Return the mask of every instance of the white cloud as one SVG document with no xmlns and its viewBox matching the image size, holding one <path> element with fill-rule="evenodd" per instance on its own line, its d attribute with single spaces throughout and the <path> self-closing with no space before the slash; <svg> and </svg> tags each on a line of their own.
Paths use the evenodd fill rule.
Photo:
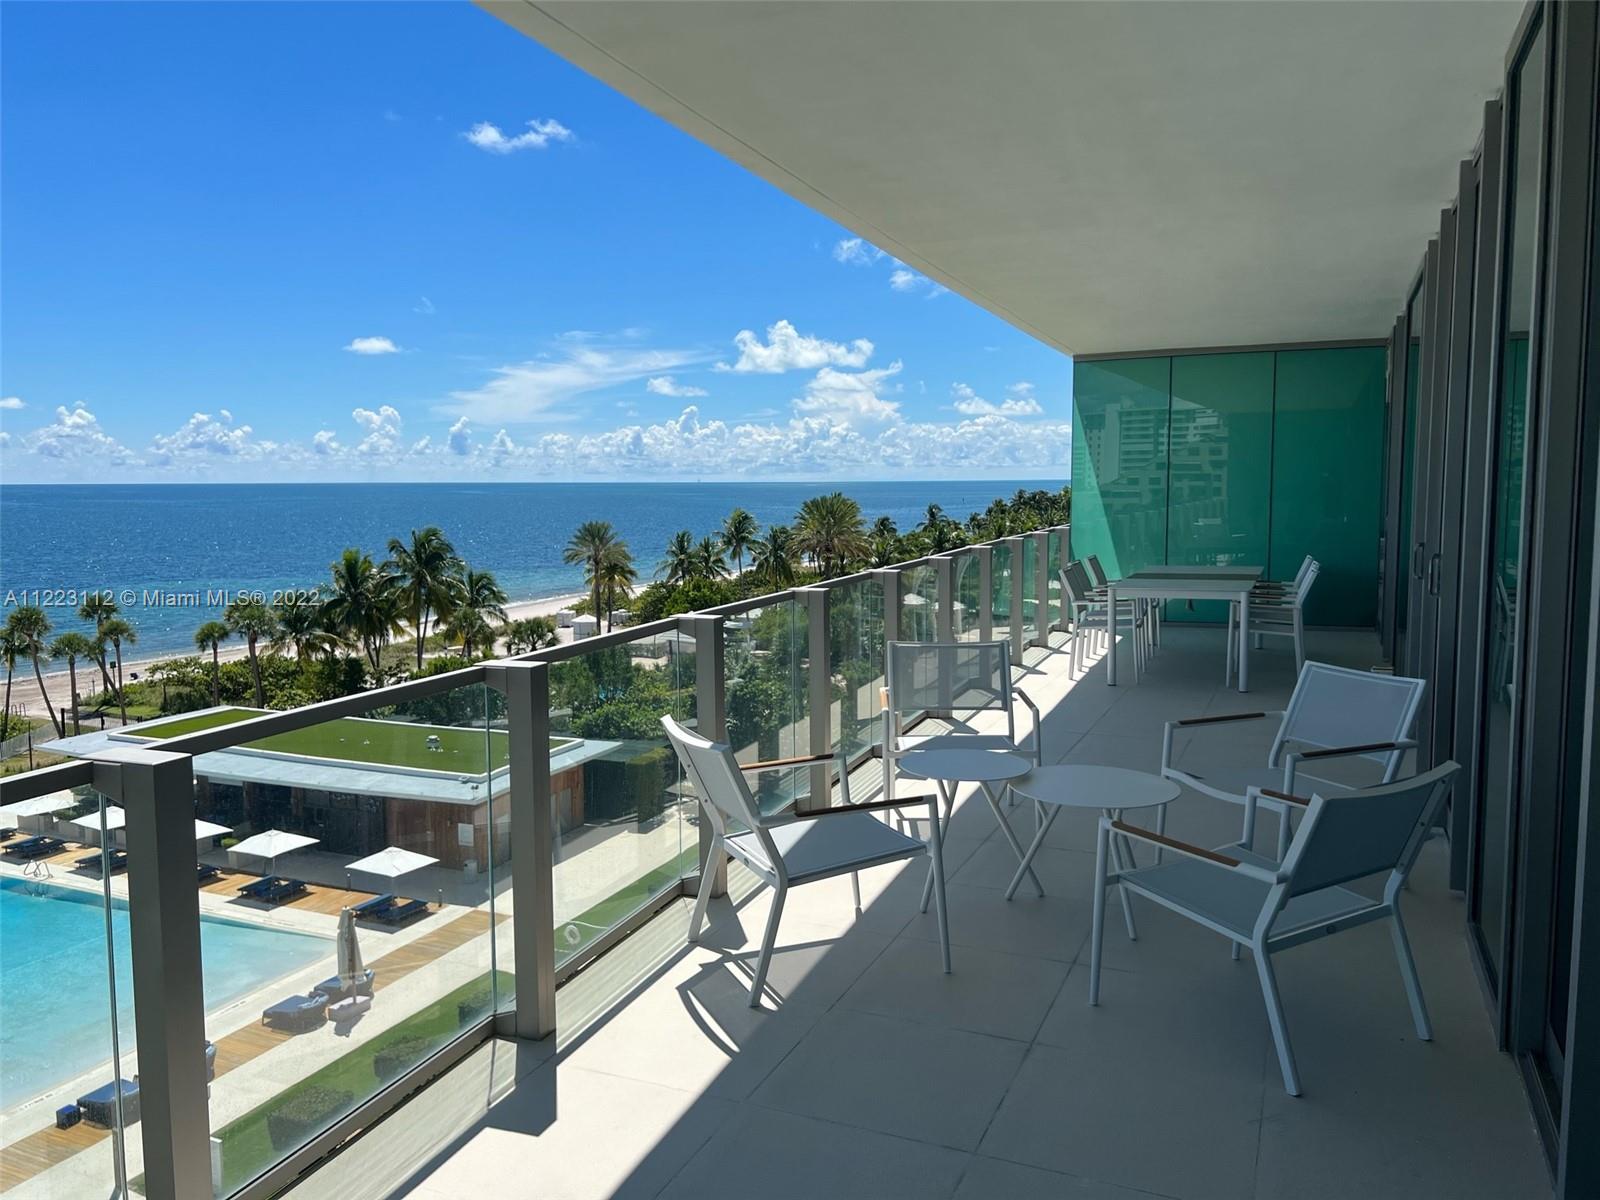
<svg viewBox="0 0 1600 1200">
<path fill-rule="evenodd" d="M 363 437 L 356 447 L 356 453 L 368 457 L 386 457 L 394 455 L 400 447 L 402 419 L 400 413 L 390 405 L 383 405 L 375 411 L 362 407 L 355 408 L 352 412 L 352 418 L 363 432 Z"/>
<path fill-rule="evenodd" d="M 526 121 L 526 132 L 507 137 L 499 127 L 489 122 L 479 122 L 461 136 L 476 147 L 490 153 L 505 155 L 528 149 L 544 149 L 552 142 L 567 142 L 574 139 L 574 133 L 555 119 Z"/>
<path fill-rule="evenodd" d="M 794 410 L 803 416 L 818 416 L 840 424 L 881 424 L 899 420 L 899 402 L 882 398 L 886 381 L 901 372 L 902 364 L 897 361 L 885 368 L 851 373 L 825 367 L 807 384 L 804 394 L 793 401 Z"/>
<path fill-rule="evenodd" d="M 886 256 L 884 251 L 858 237 L 839 240 L 832 249 L 832 257 L 840 263 L 856 266 L 871 266 Z"/>
<path fill-rule="evenodd" d="M 563 358 L 537 359 L 494 369 L 493 378 L 478 388 L 453 392 L 439 410 L 447 415 L 469 417 L 475 422 L 494 425 L 547 419 L 554 407 L 587 393 L 657 375 L 701 361 L 701 355 L 689 350 L 615 348 L 570 341 L 563 345 Z"/>
<path fill-rule="evenodd" d="M 254 441 L 252 428 L 248 424 L 234 425 L 231 411 L 220 408 L 216 417 L 203 413 L 196 412 L 180 427 L 172 433 L 153 437 L 149 449 L 149 461 L 154 465 L 171 466 L 217 459 L 258 459 L 277 450 L 275 443 Z"/>
<path fill-rule="evenodd" d="M 1002 415 L 1011 417 L 1040 416 L 1044 411 L 1033 394 L 1033 385 L 1025 381 L 1009 386 L 1007 398 L 997 404 L 980 396 L 967 384 L 958 382 L 952 385 L 953 409 L 966 416 Z"/>
<path fill-rule="evenodd" d="M 64 406 L 56 407 L 54 423 L 35 430 L 16 440 L 25 451 L 40 457 L 60 461 L 94 460 L 109 465 L 137 464 L 139 460 L 135 454 L 103 430 L 94 414 L 79 404 L 71 411 Z"/>
<path fill-rule="evenodd" d="M 313 437 L 311 448 L 313 453 L 320 456 L 331 456 L 342 452 L 343 448 L 337 441 L 335 432 L 331 430 L 320 430 Z"/>
<path fill-rule="evenodd" d="M 343 347 L 344 350 L 360 355 L 378 355 L 398 353 L 401 349 L 390 338 L 381 336 L 355 337 L 350 343 Z"/>
<path fill-rule="evenodd" d="M 701 387 L 679 384 L 670 374 L 647 379 L 646 390 L 652 394 L 677 398 L 694 398 L 707 396 L 708 392 Z"/>
<path fill-rule="evenodd" d="M 929 299 L 945 294 L 949 290 L 925 276 L 899 264 L 889 277 L 889 286 L 895 291 L 905 293 L 924 293 Z"/>
<path fill-rule="evenodd" d="M 741 354 L 734 364 L 718 363 L 716 370 L 743 372 L 777 373 L 797 369 L 815 369 L 828 366 L 863 367 L 875 349 L 873 343 L 865 338 L 858 338 L 848 344 L 832 342 L 813 336 L 800 334 L 789 320 L 781 319 L 767 328 L 767 341 L 764 345 L 758 335 L 749 330 L 742 330 L 733 339 Z"/>
<path fill-rule="evenodd" d="M 436 311 L 435 306 L 426 295 L 420 297 L 419 301 L 413 308 L 413 312 L 424 315 L 433 315 Z"/>
<path fill-rule="evenodd" d="M 20 397 L 12 396 L 0 398 L 0 410 L 16 411 L 26 407 L 24 402 Z"/>
<path fill-rule="evenodd" d="M 450 428 L 447 437 L 447 446 L 450 453 L 459 456 L 466 456 L 470 451 L 471 441 L 468 426 L 468 419 L 464 416 L 456 421 Z"/>
</svg>

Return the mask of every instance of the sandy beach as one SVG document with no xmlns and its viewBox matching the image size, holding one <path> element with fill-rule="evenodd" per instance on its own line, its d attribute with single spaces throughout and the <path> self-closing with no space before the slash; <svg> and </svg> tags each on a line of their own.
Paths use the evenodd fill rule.
<svg viewBox="0 0 1600 1200">
<path fill-rule="evenodd" d="M 574 592 L 559 596 L 513 602 L 506 605 L 508 620 L 514 621 L 535 616 L 551 616 L 586 596 L 585 592 Z M 28 716 L 48 720 L 32 670 L 25 662 L 19 662 L 12 688 L 12 705 L 21 706 Z M 125 681 L 130 683 L 143 678 L 147 671 L 159 663 L 178 658 L 195 656 L 198 652 L 186 654 L 170 653 L 153 656 L 125 659 L 123 669 Z M 70 685 L 68 671 L 64 670 L 45 670 L 43 677 L 51 703 L 58 707 L 68 700 Z M 87 699 L 100 691 L 98 669 L 94 664 L 78 664 L 79 692 Z M 220 660 L 230 662 L 244 659 L 248 653 L 242 642 L 221 647 Z M 557 631 L 561 641 L 571 641 L 571 629 Z M 403 644 L 406 636 L 402 634 L 395 642 Z"/>
</svg>

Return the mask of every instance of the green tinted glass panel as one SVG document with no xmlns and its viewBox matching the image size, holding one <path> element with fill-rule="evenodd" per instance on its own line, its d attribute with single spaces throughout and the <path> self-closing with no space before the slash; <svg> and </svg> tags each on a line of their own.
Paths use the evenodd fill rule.
<svg viewBox="0 0 1600 1200">
<path fill-rule="evenodd" d="M 1073 509 L 1072 554 L 1079 559 L 1096 554 L 1110 576 L 1119 577 L 1145 566 L 1165 563 L 1167 484 L 1167 434 L 1171 359 L 1163 357 L 1074 364 Z"/>
<path fill-rule="evenodd" d="M 1185 355 L 1172 359 L 1169 490 L 1167 521 L 1167 560 L 1170 565 L 1267 566 L 1273 407 L 1273 353 Z M 1227 616 L 1222 602 L 1178 602 L 1167 605 L 1167 619 L 1221 621 Z"/>
<path fill-rule="evenodd" d="M 1376 622 L 1375 568 L 1381 524 L 1382 459 L 1373 451 L 1382 444 L 1384 428 L 1385 347 L 1377 346 L 1280 352 L 1277 356 L 1270 543 L 1267 565 L 1270 578 L 1292 580 L 1306 554 L 1317 558 L 1322 568 L 1307 604 L 1306 621 L 1315 625 L 1362 626 Z"/>
</svg>

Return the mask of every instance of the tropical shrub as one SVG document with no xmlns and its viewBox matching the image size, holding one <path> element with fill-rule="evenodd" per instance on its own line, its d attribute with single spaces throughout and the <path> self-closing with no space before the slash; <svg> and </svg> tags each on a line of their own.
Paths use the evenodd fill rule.
<svg viewBox="0 0 1600 1200">
<path fill-rule="evenodd" d="M 291 1092 L 267 1115 L 268 1134 L 274 1148 L 282 1155 L 300 1147 L 349 1111 L 353 1106 L 356 1097 L 350 1091 L 317 1085 L 309 1085 Z"/>
</svg>

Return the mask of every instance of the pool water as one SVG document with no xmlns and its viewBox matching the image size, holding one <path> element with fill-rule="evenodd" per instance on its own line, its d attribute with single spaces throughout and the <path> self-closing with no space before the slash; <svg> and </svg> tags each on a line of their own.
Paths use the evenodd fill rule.
<svg viewBox="0 0 1600 1200">
<path fill-rule="evenodd" d="M 111 1047 L 106 959 L 104 898 L 99 892 L 7 877 L 0 879 L 0 1109 L 9 1109 L 110 1060 Z M 332 970 L 333 940 L 204 915 L 200 918 L 206 1010 L 211 1011 L 286 974 L 328 957 Z M 116 898 L 113 914 L 119 1037 L 124 1054 L 134 1046 L 134 1030 L 127 902 Z"/>
</svg>

